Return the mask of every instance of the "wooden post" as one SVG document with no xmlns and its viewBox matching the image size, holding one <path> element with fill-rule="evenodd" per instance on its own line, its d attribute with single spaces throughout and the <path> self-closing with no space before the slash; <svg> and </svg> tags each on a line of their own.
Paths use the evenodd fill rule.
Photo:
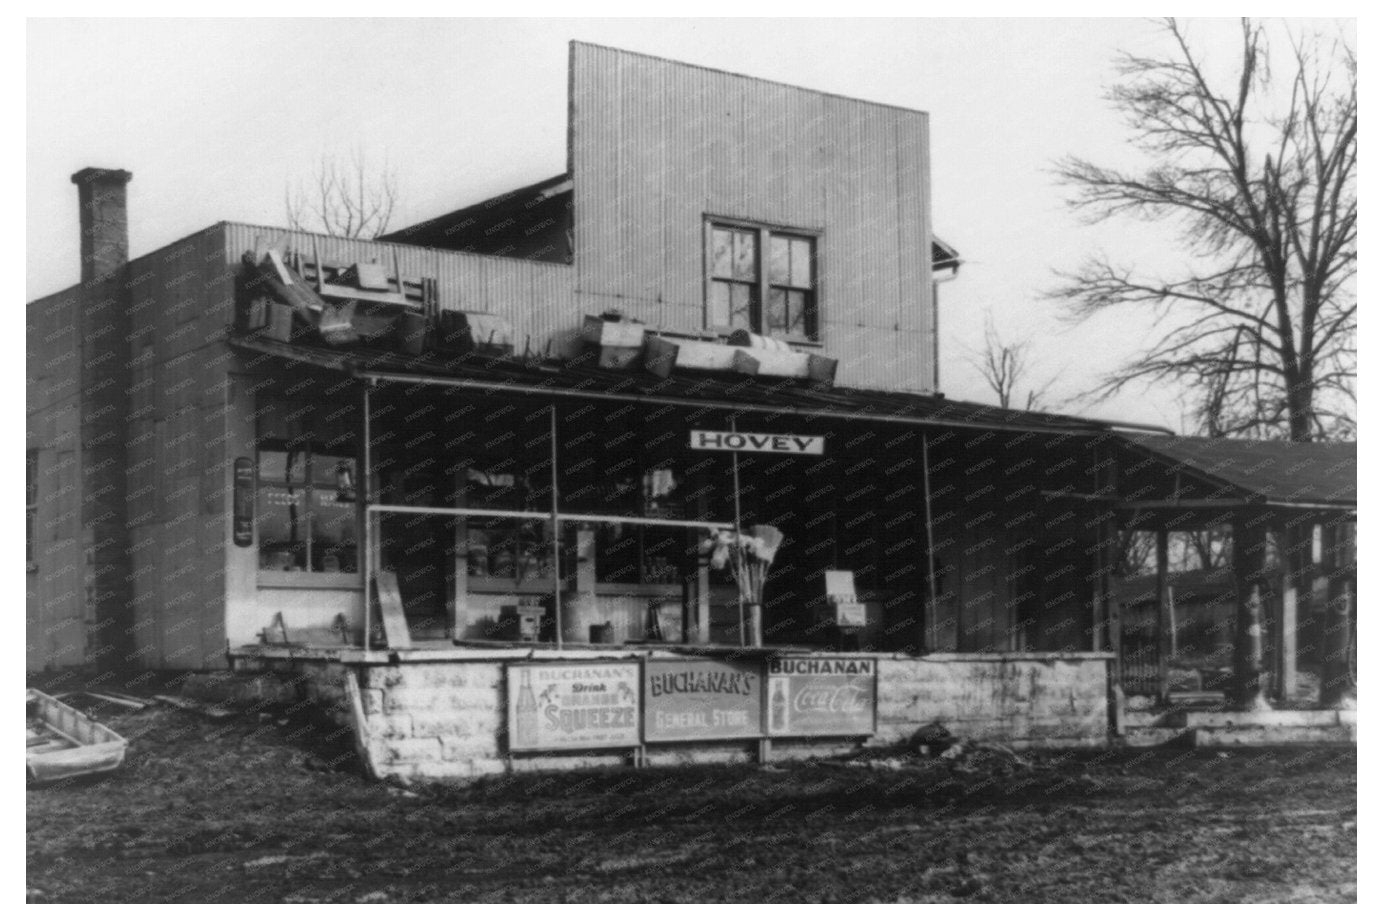
<svg viewBox="0 0 1383 921">
<path fill-rule="evenodd" d="M 1166 587 L 1165 600 L 1168 614 L 1170 651 L 1170 657 L 1175 658 L 1179 655 L 1178 648 L 1178 633 L 1177 616 L 1175 602 L 1175 589 L 1171 584 Z"/>
<path fill-rule="evenodd" d="M 1270 709 L 1263 687 L 1263 593 L 1265 579 L 1264 564 L 1266 532 L 1261 522 L 1245 514 L 1235 519 L 1233 526 L 1233 573 L 1236 591 L 1236 620 L 1232 690 L 1233 704 L 1240 710 L 1257 711 Z"/>
<path fill-rule="evenodd" d="M 929 466 L 929 448 L 927 435 L 924 429 L 922 436 L 923 491 L 926 540 L 928 591 L 927 601 L 924 610 L 920 654 L 928 654 L 936 647 L 935 628 L 937 617 L 937 588 L 935 558 L 934 524 Z"/>
<path fill-rule="evenodd" d="M 1354 708 L 1356 693 L 1350 667 L 1351 645 L 1353 641 L 1353 621 L 1352 548 L 1346 535 L 1341 533 L 1348 523 L 1340 521 L 1329 521 L 1322 526 L 1322 569 L 1328 581 L 1328 585 L 1320 632 L 1320 704 L 1327 707 Z"/>
<path fill-rule="evenodd" d="M 551 514 L 552 542 L 552 569 L 554 586 L 553 605 L 556 649 L 563 649 L 562 619 L 561 524 L 559 512 L 558 477 L 557 419 L 556 406 L 554 402 L 550 407 Z"/>
<path fill-rule="evenodd" d="M 363 387 L 362 437 L 361 450 L 361 469 L 357 489 L 363 511 L 362 518 L 362 549 L 359 565 L 361 572 L 364 615 L 363 648 L 368 651 L 370 647 L 371 619 L 371 580 L 375 567 L 373 539 L 374 515 L 369 511 L 372 495 L 371 485 L 372 479 L 370 446 L 371 432 L 370 420 L 371 408 L 370 404 L 371 384 L 367 380 Z"/>
<path fill-rule="evenodd" d="M 738 451 L 732 451 L 732 473 L 734 512 L 734 539 L 736 543 L 735 550 L 736 555 L 743 552 L 740 546 L 742 524 L 741 519 L 740 492 L 738 464 Z M 748 645 L 746 633 L 745 607 L 742 588 L 737 583 L 736 594 L 741 648 Z M 736 419 L 731 415 L 730 422 L 731 433 L 736 431 Z"/>
<path fill-rule="evenodd" d="M 1277 626 L 1277 669 L 1278 681 L 1276 693 L 1280 700 L 1287 700 L 1294 695 L 1298 677 L 1297 672 L 1297 591 L 1293 576 L 1289 570 L 1283 572 L 1281 579 L 1280 609 Z"/>
<path fill-rule="evenodd" d="M 685 641 L 700 645 L 710 644 L 710 572 L 708 560 L 699 550 L 703 532 L 690 531 L 689 564 L 692 570 L 686 574 Z M 696 491 L 695 518 L 705 521 L 709 516 L 709 504 L 705 490 L 705 476 L 700 473 L 695 476 Z"/>
<path fill-rule="evenodd" d="M 453 558 L 449 612 L 451 623 L 450 633 L 454 640 L 463 639 L 466 622 L 469 587 L 469 545 L 468 518 L 458 515 L 453 526 Z M 459 507 L 466 507 L 467 468 L 463 466 L 453 473 L 453 501 Z"/>
<path fill-rule="evenodd" d="M 1169 637 L 1171 632 L 1170 601 L 1168 579 L 1169 558 L 1168 533 L 1166 527 L 1159 527 L 1156 533 L 1156 568 L 1157 631 L 1156 638 L 1158 681 L 1158 698 L 1165 703 L 1169 690 L 1169 666 L 1171 657 L 1169 651 Z"/>
<path fill-rule="evenodd" d="M 1122 642 L 1120 618 L 1113 583 L 1114 551 L 1118 541 L 1117 522 L 1112 508 L 1107 506 L 1098 512 L 1094 561 L 1092 602 L 1092 650 L 1099 651 L 1106 649 L 1114 654 L 1114 673 L 1117 685 L 1122 687 Z M 1094 494 L 1112 499 L 1117 495 L 1117 476 L 1115 456 L 1108 448 L 1096 447 L 1094 454 Z"/>
</svg>

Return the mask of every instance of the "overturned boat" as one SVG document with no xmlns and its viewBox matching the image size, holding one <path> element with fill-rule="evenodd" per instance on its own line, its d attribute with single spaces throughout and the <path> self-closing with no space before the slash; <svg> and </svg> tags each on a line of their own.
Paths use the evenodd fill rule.
<svg viewBox="0 0 1383 921">
<path fill-rule="evenodd" d="M 110 772 L 120 767 L 125 757 L 127 741 L 112 730 L 72 707 L 40 691 L 28 688 L 26 699 L 26 773 L 29 781 L 43 783 L 77 776 Z"/>
</svg>

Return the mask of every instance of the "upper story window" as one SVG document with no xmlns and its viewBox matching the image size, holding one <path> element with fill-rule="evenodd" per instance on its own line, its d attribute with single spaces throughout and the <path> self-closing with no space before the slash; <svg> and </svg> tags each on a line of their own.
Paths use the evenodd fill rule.
<svg viewBox="0 0 1383 921">
<path fill-rule="evenodd" d="M 707 226 L 707 327 L 716 328 L 745 329 L 759 334 L 781 338 L 816 340 L 818 331 L 815 237 L 745 224 L 710 221 Z"/>
</svg>

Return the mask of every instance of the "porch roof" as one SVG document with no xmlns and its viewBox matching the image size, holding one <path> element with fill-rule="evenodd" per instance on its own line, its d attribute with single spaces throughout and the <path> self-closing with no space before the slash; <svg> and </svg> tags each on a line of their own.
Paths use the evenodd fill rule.
<svg viewBox="0 0 1383 921">
<path fill-rule="evenodd" d="M 1225 505 L 1253 503 L 1287 507 L 1320 506 L 1345 510 L 1357 507 L 1357 446 L 1356 442 L 1305 443 L 1182 436 L 1163 436 L 1137 433 L 1122 435 L 1134 452 L 1161 463 L 1168 474 L 1186 474 L 1212 486 Z"/>
<path fill-rule="evenodd" d="M 681 375 L 662 378 L 647 372 L 603 369 L 590 360 L 535 364 L 508 358 L 449 360 L 413 356 L 357 344 L 347 348 L 333 348 L 307 343 L 289 343 L 243 334 L 230 337 L 231 346 L 285 362 L 335 370 L 363 380 L 429 384 L 561 399 L 602 400 L 718 409 L 786 416 L 881 422 L 956 428 L 1018 431 L 1067 435 L 1094 435 L 1109 432 L 1121 424 L 1056 414 L 1004 409 L 984 404 L 946 399 L 940 395 L 810 385 L 799 381 Z"/>
</svg>

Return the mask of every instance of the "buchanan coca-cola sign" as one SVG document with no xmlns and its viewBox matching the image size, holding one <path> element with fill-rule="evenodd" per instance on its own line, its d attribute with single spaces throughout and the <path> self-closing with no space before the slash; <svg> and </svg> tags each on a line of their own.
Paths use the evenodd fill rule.
<svg viewBox="0 0 1383 921">
<path fill-rule="evenodd" d="M 846 736 L 873 735 L 876 726 L 877 668 L 873 658 L 821 657 L 774 657 L 767 662 L 767 731 L 769 736 Z"/>
</svg>

